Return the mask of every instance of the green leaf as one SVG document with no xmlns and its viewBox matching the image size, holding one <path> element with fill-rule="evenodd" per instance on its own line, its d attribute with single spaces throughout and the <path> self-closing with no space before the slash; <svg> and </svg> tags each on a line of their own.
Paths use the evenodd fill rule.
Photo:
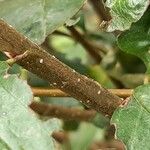
<svg viewBox="0 0 150 150">
<path fill-rule="evenodd" d="M 118 44 L 119 46 L 123 51 L 137 56 L 143 60 L 147 67 L 147 72 L 150 73 L 150 50 L 149 52 L 150 46 L 150 11 L 148 10 L 144 15 L 138 22 L 133 24 L 130 29 L 131 30 L 126 31 L 120 35 L 120 37 L 118 39 Z"/>
<path fill-rule="evenodd" d="M 45 122 L 43 122 L 37 118 L 36 114 L 27 106 L 31 103 L 32 98 L 32 94 L 31 90 L 25 81 L 20 80 L 16 75 L 9 75 L 8 76 L 7 71 L 10 67 L 5 63 L 7 62 L 0 62 L 0 147 L 9 147 L 9 149 L 14 150 L 40 150 L 44 148 L 44 150 L 54 149 L 54 144 L 52 139 L 50 136 L 51 132 L 58 126 L 56 120 L 52 120 Z"/>
<path fill-rule="evenodd" d="M 54 48 L 58 51 L 63 54 L 65 54 L 66 59 L 69 60 L 73 61 L 74 60 L 80 60 L 82 64 L 87 64 L 87 63 L 89 60 L 87 56 L 87 54 L 84 48 L 78 43 L 77 43 L 70 38 L 69 37 L 61 36 L 51 36 L 51 42 Z"/>
<path fill-rule="evenodd" d="M 83 4 L 85 0 L 34 0 L 2 0 L 4 1 L 0 1 L 0 17 L 4 19 L 13 26 L 17 28 L 16 29 L 35 42 L 39 44 L 41 44 L 44 40 L 46 36 L 47 35 L 51 33 L 55 30 L 60 26 L 61 26 L 67 21 L 74 15 L 76 14 Z"/>
<path fill-rule="evenodd" d="M 144 85 L 137 87 L 134 91 L 133 95 L 130 100 L 127 106 L 118 109 L 113 115 L 111 122 L 114 124 L 115 124 L 117 130 L 116 133 L 117 137 L 122 140 L 125 144 L 127 149 L 130 150 L 140 150 L 144 149 L 145 150 L 149 150 L 150 148 L 149 140 L 150 134 L 150 89 L 150 84 L 146 85 Z"/>
<path fill-rule="evenodd" d="M 63 25 L 64 23 L 69 21 L 72 16 L 76 14 L 83 5 L 85 1 L 86 0 L 45 0 L 45 8 L 46 18 L 47 32 L 51 32 L 55 30 L 59 27 Z"/>
<path fill-rule="evenodd" d="M 5 142 L 0 139 L 0 149 L 3 150 L 10 150 L 10 149 Z"/>
<path fill-rule="evenodd" d="M 94 66 L 89 66 L 88 68 L 88 72 L 91 78 L 97 81 L 106 88 L 116 88 L 115 84 L 111 80 L 104 69 L 99 65 L 92 65 Z"/>
<path fill-rule="evenodd" d="M 129 29 L 132 23 L 138 21 L 141 17 L 147 8 L 149 4 L 149 0 L 107 0 L 106 5 L 106 6 L 110 8 L 110 11 L 112 18 L 111 22 L 108 28 L 108 31 L 120 30 L 124 30 Z"/>
</svg>

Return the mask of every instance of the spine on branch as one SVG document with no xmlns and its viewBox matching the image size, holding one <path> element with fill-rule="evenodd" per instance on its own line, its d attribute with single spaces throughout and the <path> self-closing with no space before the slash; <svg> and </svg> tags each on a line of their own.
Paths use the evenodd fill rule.
<svg viewBox="0 0 150 150">
<path fill-rule="evenodd" d="M 13 28 L 5 22 L 2 20 L 0 20 L 0 50 L 9 52 L 12 56 L 23 54 L 27 51 L 27 55 L 20 60 L 17 61 L 18 64 L 22 66 L 29 71 L 50 82 L 53 86 L 58 88 L 67 93 L 81 102 L 88 107 L 93 109 L 104 114 L 105 115 L 111 116 L 116 108 L 122 103 L 122 100 L 117 96 L 111 93 L 96 82 L 78 73 L 61 62 L 56 58 L 53 56 L 49 54 L 43 49 L 19 33 Z"/>
</svg>

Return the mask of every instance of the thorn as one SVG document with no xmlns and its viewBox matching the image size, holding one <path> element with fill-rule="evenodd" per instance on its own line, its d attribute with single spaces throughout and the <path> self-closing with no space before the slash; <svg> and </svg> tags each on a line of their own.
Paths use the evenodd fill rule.
<svg viewBox="0 0 150 150">
<path fill-rule="evenodd" d="M 29 51 L 28 50 L 23 53 L 24 54 L 17 55 L 13 58 L 8 59 L 6 62 L 11 66 L 18 61 L 24 58 L 28 55 Z"/>
<path fill-rule="evenodd" d="M 119 107 L 123 108 L 123 107 L 127 106 L 130 100 L 130 97 L 126 97 L 128 98 L 124 99 Z"/>
</svg>

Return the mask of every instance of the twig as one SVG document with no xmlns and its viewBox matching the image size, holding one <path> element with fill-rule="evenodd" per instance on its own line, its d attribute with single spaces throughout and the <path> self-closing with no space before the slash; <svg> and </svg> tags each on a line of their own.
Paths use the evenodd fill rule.
<svg viewBox="0 0 150 150">
<path fill-rule="evenodd" d="M 111 93 L 96 82 L 76 72 L 61 62 L 53 56 L 49 54 L 40 47 L 29 40 L 14 29 L 2 20 L 0 20 L 0 45 L 2 52 L 6 51 L 13 55 L 14 56 L 22 54 L 26 52 L 27 51 L 29 51 L 28 55 L 24 58 L 16 62 L 29 71 L 48 81 L 56 87 L 67 93 L 81 102 L 88 107 L 89 107 L 110 117 L 113 113 L 117 107 L 121 105 L 122 101 L 119 97 Z"/>
<path fill-rule="evenodd" d="M 107 50 L 103 47 L 101 47 L 96 44 L 91 42 L 87 39 L 86 40 L 87 44 L 91 46 L 89 47 L 93 47 L 91 48 L 96 50 L 95 51 L 99 54 L 98 55 L 100 54 L 97 52 L 102 52 L 104 54 L 108 53 L 107 52 Z M 69 38 L 74 38 L 75 40 L 74 36 L 71 35 L 61 31 L 57 30 L 54 32 L 53 33 L 53 34 L 63 36 L 65 36 Z M 83 39 L 86 35 L 81 35 Z M 82 46 L 83 44 L 84 43 L 80 43 Z M 77 29 L 76 31 L 78 32 Z M 79 34 L 80 34 L 80 33 L 79 32 Z M 83 47 L 84 47 L 85 46 L 83 46 Z"/>
<path fill-rule="evenodd" d="M 96 115 L 96 111 L 92 110 L 82 110 L 75 108 L 68 108 L 61 106 L 48 104 L 36 102 L 32 102 L 30 106 L 31 109 L 32 107 L 32 111 L 33 110 L 37 113 L 43 116 L 47 116 L 54 117 L 65 120 L 69 120 L 84 121 L 89 121 L 93 120 L 93 119 Z"/>
<path fill-rule="evenodd" d="M 105 8 L 103 2 L 104 4 L 103 0 L 90 0 L 90 2 L 93 6 L 95 11 L 99 17 L 101 19 L 103 20 L 101 21 L 105 20 L 103 21 L 108 21 L 112 18 L 111 17 L 108 11 L 107 12 L 107 8 Z"/>
<path fill-rule="evenodd" d="M 121 141 L 114 139 L 113 140 L 103 141 L 96 141 L 91 144 L 89 148 L 89 150 L 125 150 L 125 146 L 124 145 Z"/>
<path fill-rule="evenodd" d="M 102 59 L 99 53 L 100 52 L 96 50 L 98 49 L 94 49 L 96 48 L 92 46 L 89 41 L 84 38 L 82 34 L 77 31 L 73 26 L 69 26 L 71 27 L 67 27 L 67 28 L 70 32 L 75 40 L 79 42 L 92 57 L 95 61 L 96 63 L 100 63 L 101 59 Z"/>
<path fill-rule="evenodd" d="M 67 132 L 61 131 L 54 131 L 52 134 L 52 136 L 55 140 L 61 144 L 63 144 L 63 148 L 64 147 L 66 148 L 64 149 L 71 150 L 71 146 L 70 142 L 69 135 Z"/>
<path fill-rule="evenodd" d="M 39 97 L 43 96 L 54 97 L 69 97 L 71 96 L 66 93 L 58 89 L 52 89 L 46 88 L 32 87 L 32 91 L 34 95 L 35 96 L 39 96 Z"/>
<path fill-rule="evenodd" d="M 66 93 L 58 89 L 42 88 L 36 87 L 32 87 L 32 89 L 34 96 L 39 96 L 39 97 L 43 96 L 54 97 L 69 97 L 71 96 Z M 131 89 L 109 89 L 107 90 L 111 92 L 111 93 L 116 95 L 122 98 L 126 98 L 130 96 L 131 96 L 133 90 Z"/>
<path fill-rule="evenodd" d="M 72 36 L 64 32 L 57 30 L 53 32 L 53 34 L 58 35 L 65 36 L 71 38 L 72 38 Z"/>
<path fill-rule="evenodd" d="M 109 89 L 110 92 L 122 98 L 126 98 L 131 96 L 133 91 L 132 89 Z"/>
<path fill-rule="evenodd" d="M 78 108 L 69 108 L 62 106 L 58 105 L 54 105 L 38 102 L 33 101 L 30 105 L 30 107 L 33 111 L 42 116 L 49 117 L 54 117 L 68 121 L 84 121 L 89 122 L 101 128 L 103 128 L 109 126 L 110 119 L 109 121 L 109 119 L 105 117 L 93 110 L 82 110 Z"/>
<path fill-rule="evenodd" d="M 52 137 L 58 142 L 62 144 L 68 142 L 69 142 L 69 138 L 67 133 L 65 132 L 59 131 L 55 131 L 52 133 Z"/>
</svg>

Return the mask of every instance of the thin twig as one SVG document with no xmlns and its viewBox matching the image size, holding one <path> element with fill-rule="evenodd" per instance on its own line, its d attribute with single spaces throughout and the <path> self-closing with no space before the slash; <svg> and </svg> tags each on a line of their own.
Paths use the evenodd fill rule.
<svg viewBox="0 0 150 150">
<path fill-rule="evenodd" d="M 61 144 L 63 144 L 63 148 L 67 150 L 71 150 L 71 146 L 68 132 L 62 131 L 54 131 L 52 134 L 52 136 L 55 140 Z"/>
<path fill-rule="evenodd" d="M 62 131 L 55 131 L 52 133 L 52 137 L 58 142 L 62 144 L 63 144 L 67 142 L 69 142 L 69 138 L 67 133 Z"/>
<path fill-rule="evenodd" d="M 90 42 L 88 39 L 83 39 L 86 40 L 87 44 L 91 46 L 93 51 L 94 48 L 96 52 L 97 51 L 98 55 L 100 54 L 98 52 L 102 52 L 104 54 L 108 53 L 107 52 L 107 51 L 104 47 L 100 46 L 95 43 Z M 61 31 L 57 30 L 56 31 L 52 33 L 55 35 L 65 36 L 69 38 L 73 38 L 75 37 L 71 35 Z M 81 40 L 80 43 L 85 49 L 84 43 L 81 43 Z M 82 35 L 82 39 L 83 38 L 87 35 Z M 77 29 L 76 31 L 78 32 Z M 79 34 L 81 34 L 80 32 Z"/>
<path fill-rule="evenodd" d="M 32 87 L 32 91 L 34 95 L 34 96 L 43 97 L 41 96 L 54 97 L 69 97 L 71 96 L 66 93 L 58 89 L 52 89 L 46 88 Z"/>
<path fill-rule="evenodd" d="M 14 56 L 22 54 L 26 52 L 27 51 L 29 52 L 27 56 L 21 60 L 17 61 L 17 63 L 29 71 L 50 82 L 54 87 L 58 88 L 67 93 L 81 102 L 88 107 L 106 115 L 111 116 L 115 110 L 115 109 L 121 105 L 122 101 L 119 97 L 111 93 L 100 85 L 100 84 L 78 73 L 70 68 L 66 65 L 61 62 L 53 56 L 48 53 L 43 49 L 34 43 L 29 40 L 25 37 L 19 33 L 13 28 L 5 22 L 2 20 L 0 20 L 0 43 L 1 51 L 5 52 L 6 51 L 10 53 L 10 55 Z"/>
<path fill-rule="evenodd" d="M 101 21 L 102 19 L 102 21 L 105 20 L 103 21 L 108 21 L 112 18 L 111 17 L 106 7 L 104 7 L 104 3 L 103 0 L 90 0 L 91 5 L 92 4 L 95 11 L 99 17 Z"/>
<path fill-rule="evenodd" d="M 86 121 L 91 121 L 96 115 L 96 111 L 92 110 L 83 110 L 75 108 L 68 108 L 61 106 L 48 104 L 36 102 L 32 102 L 30 106 L 31 109 L 32 107 L 32 111 L 33 110 L 37 113 L 43 116 L 55 117 L 60 119 L 67 120 Z"/>
<path fill-rule="evenodd" d="M 54 97 L 69 97 L 71 96 L 66 93 L 58 89 L 42 88 L 36 87 L 32 87 L 32 91 L 34 95 L 35 96 L 39 96 L 39 97 L 43 96 Z M 116 95 L 122 98 L 126 98 L 130 96 L 131 96 L 133 90 L 131 89 L 109 89 L 107 90 L 111 92 L 111 93 Z"/>
<path fill-rule="evenodd" d="M 90 42 L 84 38 L 82 34 L 76 30 L 73 26 L 69 26 L 71 27 L 67 27 L 67 28 L 70 32 L 75 40 L 79 42 L 92 57 L 95 61 L 96 63 L 100 63 L 101 59 L 102 59 L 98 50 L 97 52 L 97 49 L 94 49 L 96 48 L 91 45 L 93 44 L 90 44 Z"/>
<path fill-rule="evenodd" d="M 133 89 L 109 89 L 110 92 L 122 98 L 126 98 L 131 96 L 133 91 Z"/>
<path fill-rule="evenodd" d="M 53 34 L 58 35 L 65 36 L 71 38 L 72 38 L 72 36 L 64 32 L 57 30 L 53 32 Z"/>
</svg>

